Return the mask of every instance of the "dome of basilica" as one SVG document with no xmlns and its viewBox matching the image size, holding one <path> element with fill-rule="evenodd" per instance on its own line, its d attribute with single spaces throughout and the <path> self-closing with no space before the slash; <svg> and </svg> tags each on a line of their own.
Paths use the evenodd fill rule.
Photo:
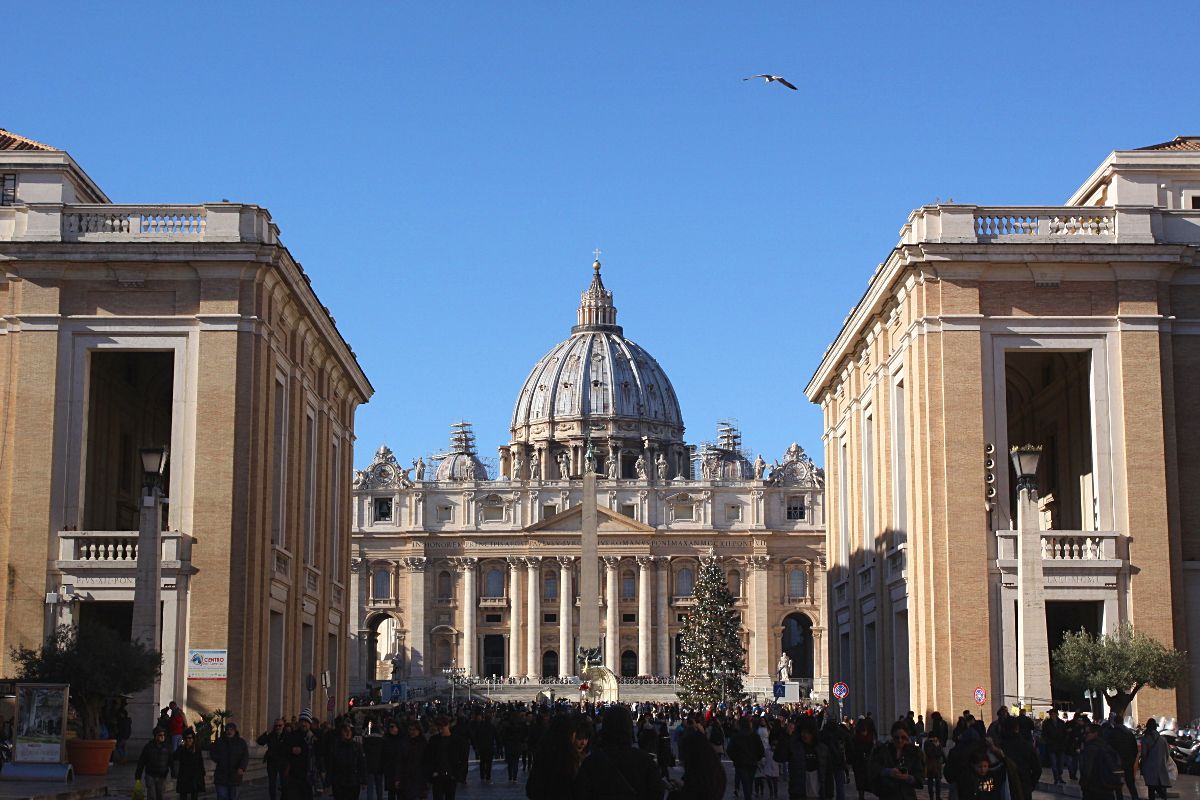
<svg viewBox="0 0 1200 800">
<path fill-rule="evenodd" d="M 555 345 L 534 366 L 521 389 L 513 412 L 512 432 L 515 443 L 558 438 L 557 434 L 571 433 L 601 438 L 646 436 L 660 442 L 682 442 L 684 426 L 676 393 L 664 370 L 646 350 L 624 337 L 622 328 L 616 324 L 616 310 L 600 276 L 600 262 L 595 261 L 592 284 L 582 295 L 576 323 L 569 338 Z"/>
</svg>

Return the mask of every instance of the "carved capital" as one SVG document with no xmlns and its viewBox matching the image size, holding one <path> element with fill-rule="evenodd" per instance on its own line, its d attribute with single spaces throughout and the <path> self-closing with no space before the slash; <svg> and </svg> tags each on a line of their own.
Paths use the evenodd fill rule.
<svg viewBox="0 0 1200 800">
<path fill-rule="evenodd" d="M 542 560 L 542 556 L 526 556 L 524 560 L 528 569 L 533 570 L 537 570 L 540 566 Z"/>
<path fill-rule="evenodd" d="M 425 557 L 405 557 L 402 561 L 403 566 L 410 572 L 417 573 L 424 572 L 428 564 L 428 559 Z"/>
<path fill-rule="evenodd" d="M 660 571 L 665 571 L 669 569 L 671 558 L 672 557 L 663 555 L 665 556 L 653 556 L 651 557 Z"/>
<path fill-rule="evenodd" d="M 608 570 L 616 570 L 620 564 L 621 558 L 617 556 L 603 556 L 602 558 Z"/>
<path fill-rule="evenodd" d="M 448 560 L 457 570 L 464 573 L 472 571 L 476 568 L 479 559 L 475 557 L 454 557 Z"/>
<path fill-rule="evenodd" d="M 508 556 L 506 560 L 509 566 L 512 571 L 517 571 L 525 566 L 526 561 L 524 557 L 520 556 Z"/>
<path fill-rule="evenodd" d="M 562 568 L 570 567 L 574 563 L 575 557 L 568 555 L 561 555 L 556 558 Z"/>
<path fill-rule="evenodd" d="M 636 558 L 636 562 L 640 568 L 644 570 L 652 568 L 656 560 L 654 556 L 640 556 Z"/>
<path fill-rule="evenodd" d="M 753 556 L 748 556 L 746 561 L 748 569 L 752 571 L 759 571 L 764 570 L 768 567 L 770 559 L 770 555 L 751 555 Z"/>
</svg>

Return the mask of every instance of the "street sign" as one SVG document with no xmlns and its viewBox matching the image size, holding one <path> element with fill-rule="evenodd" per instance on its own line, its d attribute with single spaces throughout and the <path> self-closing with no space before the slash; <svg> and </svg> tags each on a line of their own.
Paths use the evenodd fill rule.
<svg viewBox="0 0 1200 800">
<path fill-rule="evenodd" d="M 975 703 L 981 706 L 986 703 L 987 695 L 986 690 L 981 686 L 975 688 L 973 695 Z"/>
<path fill-rule="evenodd" d="M 849 695 L 849 689 L 847 684 L 843 682 L 837 682 L 832 688 L 833 695 L 839 700 L 843 700 Z"/>
</svg>

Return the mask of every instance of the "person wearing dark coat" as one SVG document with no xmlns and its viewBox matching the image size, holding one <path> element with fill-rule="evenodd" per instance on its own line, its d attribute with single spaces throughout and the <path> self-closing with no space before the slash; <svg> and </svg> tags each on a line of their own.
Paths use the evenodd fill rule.
<svg viewBox="0 0 1200 800">
<path fill-rule="evenodd" d="M 659 771 L 653 756 L 633 747 L 633 728 L 631 712 L 626 706 L 611 706 L 604 712 L 603 723 L 596 742 L 580 766 L 574 782 L 575 800 L 599 800 L 603 798 L 628 797 L 632 800 L 661 800 L 663 788 Z"/>
<path fill-rule="evenodd" d="M 451 722 L 448 717 L 440 716 L 435 721 L 436 734 L 432 736 L 426 745 L 423 757 L 423 773 L 432 790 L 432 800 L 454 800 L 458 783 L 462 782 L 466 777 L 461 772 L 462 765 L 466 760 L 461 752 L 461 748 L 465 747 L 465 739 L 454 735 L 451 729 Z"/>
<path fill-rule="evenodd" d="M 563 797 L 563 787 L 569 787 L 574 780 L 580 761 L 574 737 L 575 720 L 565 715 L 558 715 L 551 721 L 548 730 L 540 737 L 538 749 L 533 754 L 527 777 L 525 796 L 531 800 L 558 800 Z"/>
<path fill-rule="evenodd" d="M 669 800 L 723 800 L 725 795 L 726 779 L 725 772 L 718 757 L 704 734 L 694 730 L 689 730 L 680 737 L 679 746 L 680 761 L 683 768 L 683 778 L 670 793 Z"/>
<path fill-rule="evenodd" d="M 361 790 L 367 784 L 367 767 L 363 748 L 354 739 L 354 728 L 348 723 L 343 723 L 339 729 L 338 738 L 330 745 L 327 760 L 327 779 L 331 787 L 334 800 L 358 800 Z"/>
<path fill-rule="evenodd" d="M 516 711 L 509 714 L 499 728 L 498 734 L 504 749 L 507 768 L 507 775 L 509 783 L 516 783 L 521 760 L 525 754 L 527 748 L 529 729 L 522 712 Z"/>
<path fill-rule="evenodd" d="M 170 758 L 171 752 L 167 737 L 167 731 L 160 727 L 155 729 L 152 739 L 143 747 L 135 769 L 135 780 L 143 780 L 146 800 L 162 800 L 166 779 L 170 772 L 171 766 Z"/>
<path fill-rule="evenodd" d="M 247 742 L 239 736 L 237 723 L 229 722 L 225 726 L 223 735 L 214 743 L 209 755 L 214 763 L 213 772 L 213 782 L 219 800 L 236 800 L 239 788 L 249 761 L 249 752 Z"/>
<path fill-rule="evenodd" d="M 826 800 L 834 796 L 835 784 L 833 757 L 829 747 L 817 738 L 814 721 L 802 719 L 799 725 L 788 725 L 793 729 L 790 736 L 783 737 L 773 755 L 774 761 L 788 764 L 788 795 L 791 800 Z"/>
<path fill-rule="evenodd" d="M 287 735 L 284 744 L 287 758 L 282 783 L 283 800 L 312 800 L 314 787 L 311 777 L 314 771 L 314 761 L 316 754 L 316 738 L 311 728 L 311 716 L 305 710 L 300 716 L 297 728 Z"/>
<path fill-rule="evenodd" d="M 759 761 L 765 756 L 765 749 L 759 736 L 752 731 L 749 717 L 743 717 L 738 720 L 737 729 L 731 737 L 728 755 L 734 766 L 735 776 L 735 785 L 742 793 L 744 797 L 751 798 L 754 793 L 754 779 Z"/>
<path fill-rule="evenodd" d="M 1123 772 L 1118 754 L 1108 745 L 1100 735 L 1100 726 L 1085 722 L 1082 728 L 1084 741 L 1079 754 L 1079 783 L 1083 800 L 1114 800 L 1122 784 Z"/>
<path fill-rule="evenodd" d="M 1013 787 L 1009 780 L 1014 771 L 1010 771 L 1005 760 L 993 752 L 989 753 L 990 745 L 980 741 L 976 741 L 966 744 L 968 752 L 962 756 L 963 768 L 955 784 L 959 800 L 1003 800 L 1004 796 L 1013 797 L 1023 792 L 1019 787 Z M 1007 784 L 1008 792 L 1004 791 Z"/>
<path fill-rule="evenodd" d="M 1022 731 L 1020 721 L 1026 717 L 1008 717 L 1002 727 L 1002 735 L 998 745 L 1004 757 L 1012 761 L 1018 773 L 1020 792 L 1014 784 L 1010 784 L 1010 797 L 1014 800 L 1032 800 L 1034 790 L 1042 772 L 1042 765 L 1036 750 L 1028 736 Z"/>
<path fill-rule="evenodd" d="M 417 800 L 425 796 L 427 784 L 424 773 L 424 756 L 427 745 L 427 741 L 418 722 L 410 721 L 406 728 L 406 736 L 401 758 L 396 765 L 396 777 L 395 784 L 398 800 Z"/>
<path fill-rule="evenodd" d="M 1119 715 L 1112 713 L 1108 721 L 1102 726 L 1102 736 L 1118 755 L 1124 775 L 1125 785 L 1129 792 L 1130 800 L 1138 800 L 1138 794 L 1135 777 L 1135 766 L 1138 755 L 1138 743 L 1136 735 L 1124 725 Z M 1118 788 L 1117 793 L 1119 798 L 1120 792 Z"/>
<path fill-rule="evenodd" d="M 917 788 L 924 786 L 925 780 L 924 758 L 911 740 L 905 725 L 898 722 L 892 725 L 890 741 L 882 743 L 875 748 L 869 761 L 868 772 L 878 800 L 915 800 Z"/>
<path fill-rule="evenodd" d="M 877 743 L 877 733 L 874 722 L 869 715 L 858 719 L 854 726 L 854 732 L 850 754 L 855 786 L 860 800 L 865 800 L 865 793 L 869 784 L 868 769 L 869 761 Z"/>
<path fill-rule="evenodd" d="M 492 772 L 495 750 L 496 729 L 492 722 L 490 713 L 484 713 L 476 719 L 470 730 L 471 743 L 479 763 L 479 773 L 481 781 L 486 784 L 491 782 Z"/>
<path fill-rule="evenodd" d="M 285 730 L 286 724 L 282 717 L 275 720 L 272 728 L 255 739 L 257 744 L 266 748 L 265 759 L 268 777 L 268 800 L 279 800 L 280 778 L 285 768 L 287 760 L 287 752 L 284 744 L 287 734 Z"/>
<path fill-rule="evenodd" d="M 1058 710 L 1051 708 L 1042 724 L 1041 731 L 1042 740 L 1045 746 L 1055 784 L 1063 784 L 1063 771 L 1066 760 L 1067 738 L 1067 731 L 1066 726 L 1058 716 Z"/>
<path fill-rule="evenodd" d="M 205 791 L 205 767 L 203 755 L 196 745 L 195 734 L 188 729 L 182 736 L 182 744 L 171 755 L 171 770 L 176 778 L 176 789 L 179 800 L 198 800 L 198 796 Z"/>
<path fill-rule="evenodd" d="M 366 794 L 367 800 L 383 800 L 384 794 L 385 779 L 383 761 L 384 737 L 380 735 L 367 735 L 362 738 L 361 747 L 364 756 L 366 776 Z"/>
<path fill-rule="evenodd" d="M 382 739 L 380 757 L 383 773 L 383 780 L 388 800 L 397 800 L 398 793 L 397 782 L 397 777 L 404 759 L 407 741 L 407 736 L 403 734 L 400 721 L 393 720 L 388 723 L 386 731 Z"/>
</svg>

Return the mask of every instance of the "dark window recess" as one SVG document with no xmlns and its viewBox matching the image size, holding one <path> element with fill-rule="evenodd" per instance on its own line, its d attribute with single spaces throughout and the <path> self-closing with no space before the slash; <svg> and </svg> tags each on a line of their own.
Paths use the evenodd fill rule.
<svg viewBox="0 0 1200 800">
<path fill-rule="evenodd" d="M 0 206 L 9 206 L 16 203 L 16 196 L 17 178 L 16 174 L 10 173 L 0 175 Z"/>
<path fill-rule="evenodd" d="M 681 623 L 685 623 L 687 615 L 685 614 L 678 614 L 677 617 L 677 622 Z"/>
<path fill-rule="evenodd" d="M 502 616 L 499 614 L 485 614 L 485 623 L 502 623 Z"/>
<path fill-rule="evenodd" d="M 1195 195 L 1191 197 L 1191 201 L 1190 205 L 1192 210 L 1200 210 L 1200 195 Z"/>
<path fill-rule="evenodd" d="M 628 613 L 622 615 L 622 623 L 636 623 L 636 614 Z"/>
<path fill-rule="evenodd" d="M 557 623 L 557 614 L 553 613 L 547 613 L 543 615 L 543 623 Z"/>
</svg>

